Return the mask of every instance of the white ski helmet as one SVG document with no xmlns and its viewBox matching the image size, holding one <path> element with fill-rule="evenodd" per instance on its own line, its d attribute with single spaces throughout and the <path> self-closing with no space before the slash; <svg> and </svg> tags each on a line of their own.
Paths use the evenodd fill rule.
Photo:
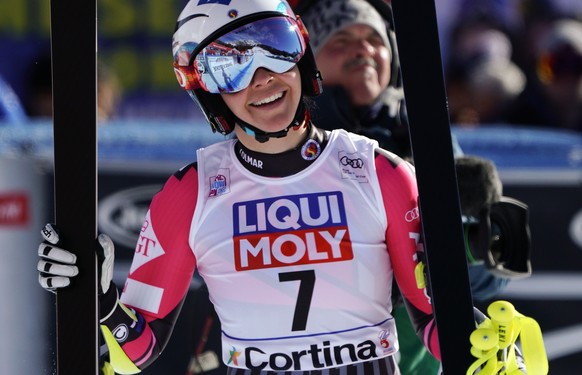
<svg viewBox="0 0 582 375">
<path fill-rule="evenodd" d="M 238 119 L 226 105 L 219 94 L 209 92 L 208 88 L 199 83 L 202 74 L 206 68 L 200 64 L 197 58 L 200 52 L 217 39 L 242 26 L 265 19 L 275 17 L 284 17 L 297 25 L 300 32 L 301 43 L 303 49 L 296 62 L 300 72 L 302 85 L 302 96 L 318 96 L 322 89 L 320 74 L 316 67 L 314 57 L 308 42 L 308 35 L 302 23 L 285 0 L 190 0 L 185 7 L 178 18 L 172 44 L 174 63 L 174 70 L 179 83 L 186 90 L 202 111 L 211 125 L 213 132 L 217 131 L 225 135 L 232 132 L 236 122 L 255 132 L 263 133 L 268 139 L 269 135 Z M 297 111 L 294 122 L 290 126 L 302 121 L 305 117 L 303 103 L 301 102 Z"/>
</svg>

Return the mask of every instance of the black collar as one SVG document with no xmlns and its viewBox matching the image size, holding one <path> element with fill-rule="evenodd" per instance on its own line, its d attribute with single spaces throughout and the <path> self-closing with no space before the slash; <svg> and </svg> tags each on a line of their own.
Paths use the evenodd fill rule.
<svg viewBox="0 0 582 375">
<path fill-rule="evenodd" d="M 327 144 L 328 140 L 328 135 L 325 131 L 321 130 L 310 124 L 310 128 L 305 139 L 296 148 L 277 154 L 272 154 L 262 153 L 250 150 L 243 145 L 240 141 L 235 144 L 235 153 L 237 158 L 244 167 L 255 174 L 266 177 L 286 177 L 297 173 L 305 169 L 317 159 Z"/>
</svg>

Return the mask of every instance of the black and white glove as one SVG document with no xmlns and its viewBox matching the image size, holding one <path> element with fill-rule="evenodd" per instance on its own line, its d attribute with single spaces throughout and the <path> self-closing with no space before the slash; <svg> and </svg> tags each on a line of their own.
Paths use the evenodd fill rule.
<svg viewBox="0 0 582 375">
<path fill-rule="evenodd" d="M 38 253 L 40 259 L 37 265 L 37 269 L 39 272 L 39 284 L 45 289 L 49 291 L 54 292 L 58 289 L 66 287 L 71 284 L 71 279 L 78 275 L 79 271 L 76 265 L 77 258 L 76 255 L 59 247 L 60 243 L 60 237 L 57 229 L 51 224 L 46 224 L 41 233 L 44 240 L 39 246 Z M 97 239 L 98 245 L 96 250 L 98 261 L 99 294 L 104 294 L 109 290 L 112 280 L 113 275 L 114 253 L 114 245 L 110 237 L 104 234 L 100 234 Z"/>
</svg>

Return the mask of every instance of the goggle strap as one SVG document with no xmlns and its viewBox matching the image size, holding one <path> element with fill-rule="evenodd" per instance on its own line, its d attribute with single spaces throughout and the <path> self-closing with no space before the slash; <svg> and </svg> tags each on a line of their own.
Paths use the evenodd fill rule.
<svg viewBox="0 0 582 375">
<path fill-rule="evenodd" d="M 297 24 L 306 45 L 309 43 L 310 39 L 308 31 L 304 24 L 299 15 L 296 15 L 296 24 Z"/>
<path fill-rule="evenodd" d="M 201 88 L 201 84 L 198 72 L 196 68 L 192 65 L 188 66 L 181 66 L 174 62 L 174 72 L 181 87 L 187 90 L 192 90 Z"/>
</svg>

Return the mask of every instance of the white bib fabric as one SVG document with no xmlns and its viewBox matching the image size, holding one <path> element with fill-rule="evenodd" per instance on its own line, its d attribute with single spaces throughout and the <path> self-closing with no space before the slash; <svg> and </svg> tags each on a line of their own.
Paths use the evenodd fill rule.
<svg viewBox="0 0 582 375">
<path fill-rule="evenodd" d="M 317 160 L 308 168 L 290 177 L 268 178 L 255 175 L 243 167 L 234 155 L 234 141 L 226 141 L 198 151 L 199 195 L 188 241 L 195 255 L 199 272 L 207 284 L 211 297 L 221 321 L 223 333 L 223 358 L 228 366 L 261 370 L 311 370 L 350 364 L 394 354 L 398 347 L 390 297 L 393 273 L 385 243 L 386 215 L 374 165 L 375 141 L 339 130 L 331 133 L 329 143 Z"/>
</svg>

